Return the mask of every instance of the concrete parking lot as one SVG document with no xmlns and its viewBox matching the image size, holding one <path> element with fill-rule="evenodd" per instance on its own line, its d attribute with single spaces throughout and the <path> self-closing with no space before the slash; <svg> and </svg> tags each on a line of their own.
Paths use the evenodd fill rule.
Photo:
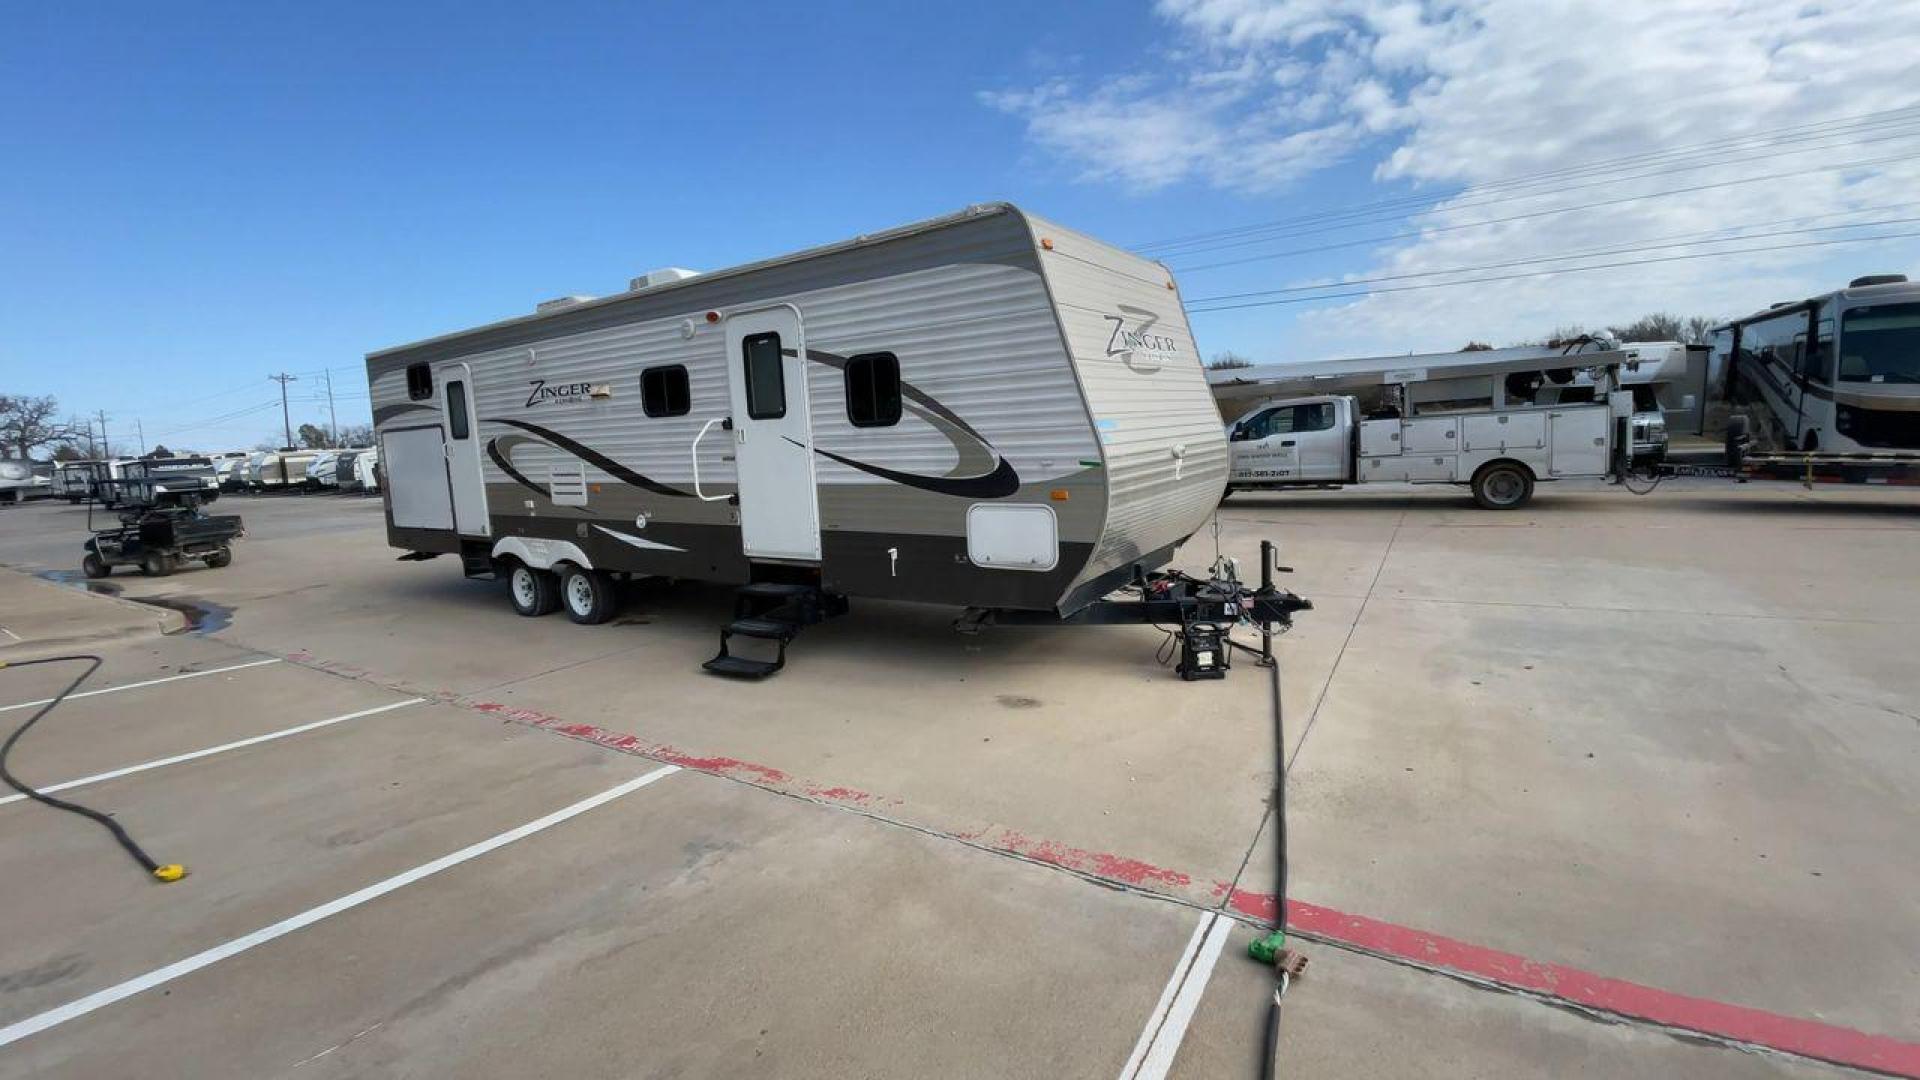
<svg viewBox="0 0 1920 1080">
<path fill-rule="evenodd" d="M 952 610 L 855 601 L 853 615 L 806 631 L 779 676 L 746 685 L 704 675 L 731 593 L 698 583 L 635 583 L 621 618 L 601 628 L 515 617 L 498 584 L 464 581 L 454 560 L 396 563 L 375 499 L 283 496 L 220 502 L 249 522 L 232 566 L 152 579 L 117 572 L 102 595 L 74 580 L 86 511 L 57 504 L 0 509 L 0 661 L 81 648 L 106 660 L 95 680 L 20 742 L 13 771 L 115 815 L 159 858 L 191 868 L 179 884 L 153 883 L 92 823 L 16 799 L 0 815 L 0 1077 L 519 1076 L 1255 1076 L 1271 978 L 1244 947 L 1273 910 L 1268 679 L 1245 662 L 1225 682 L 1184 684 L 1154 659 L 1160 636 L 1145 628 L 951 630 Z M 1312 966 L 1285 999 L 1283 1076 L 1920 1076 L 1920 679 L 1920 497 L 1884 490 L 1721 485 L 1673 482 L 1645 499 L 1601 486 L 1549 488 L 1525 511 L 1488 514 L 1449 489 L 1238 496 L 1221 509 L 1220 547 L 1252 564 L 1270 537 L 1315 607 L 1279 645 L 1288 728 L 1292 923 Z M 35 667 L 0 671 L 0 734 L 73 673 Z M 1197 570 L 1214 557 L 1204 533 L 1181 554 Z"/>
</svg>

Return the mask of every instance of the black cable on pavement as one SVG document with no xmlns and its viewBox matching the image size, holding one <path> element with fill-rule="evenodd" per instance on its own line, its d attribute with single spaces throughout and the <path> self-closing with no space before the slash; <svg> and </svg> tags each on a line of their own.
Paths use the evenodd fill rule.
<svg viewBox="0 0 1920 1080">
<path fill-rule="evenodd" d="M 185 875 L 185 868 L 176 864 L 161 864 L 149 856 L 122 826 L 109 815 L 85 806 L 42 793 L 21 781 L 7 767 L 8 757 L 24 734 L 59 705 L 95 672 L 103 662 L 99 656 L 88 654 L 77 654 L 10 662 L 0 661 L 0 668 L 15 668 L 66 662 L 85 662 L 89 665 L 55 696 L 46 702 L 0 744 L 0 780 L 33 801 L 91 819 L 108 830 L 121 847 L 152 876 L 163 882 L 177 881 Z"/>
</svg>

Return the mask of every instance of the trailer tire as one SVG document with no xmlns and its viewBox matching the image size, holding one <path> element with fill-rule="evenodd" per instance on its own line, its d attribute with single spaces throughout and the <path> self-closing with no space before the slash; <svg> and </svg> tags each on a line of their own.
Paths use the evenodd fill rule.
<svg viewBox="0 0 1920 1080">
<path fill-rule="evenodd" d="M 161 552 L 150 552 L 142 558 L 141 565 L 142 574 L 152 577 L 163 577 L 171 575 L 177 566 L 175 560 L 171 555 Z"/>
<path fill-rule="evenodd" d="M 1535 482 L 1530 470 L 1516 462 L 1498 461 L 1483 466 L 1472 476 L 1471 489 L 1474 500 L 1480 508 L 1492 510 L 1510 510 L 1519 508 L 1529 501 L 1533 493 Z"/>
<path fill-rule="evenodd" d="M 233 557 L 231 548 L 223 545 L 205 558 L 205 565 L 210 568 L 222 568 L 231 564 Z"/>
<path fill-rule="evenodd" d="M 584 569 L 572 564 L 566 564 L 560 578 L 560 591 L 563 607 L 571 621 L 584 625 L 596 625 L 608 621 L 615 613 L 617 606 L 614 580 L 602 571 Z"/>
<path fill-rule="evenodd" d="M 105 578 L 111 574 L 112 567 L 101 558 L 97 553 L 90 551 L 84 555 L 82 563 L 82 570 L 85 577 L 91 579 Z"/>
<path fill-rule="evenodd" d="M 550 614 L 561 606 L 560 580 L 552 571 L 537 570 L 517 561 L 512 563 L 508 577 L 510 598 L 517 613 L 525 617 L 536 617 Z"/>
</svg>

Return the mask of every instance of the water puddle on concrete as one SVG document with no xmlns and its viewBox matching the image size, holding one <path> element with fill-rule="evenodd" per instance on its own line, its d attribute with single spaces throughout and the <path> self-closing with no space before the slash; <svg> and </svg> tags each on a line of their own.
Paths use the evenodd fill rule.
<svg viewBox="0 0 1920 1080">
<path fill-rule="evenodd" d="M 40 572 L 35 576 L 60 585 L 81 588 L 93 594 L 111 596 L 134 602 L 178 612 L 184 616 L 186 624 L 181 633 L 202 634 L 216 633 L 231 626 L 234 608 L 184 596 L 126 596 L 120 583 L 110 579 L 89 579 L 79 570 L 51 570 Z"/>
</svg>

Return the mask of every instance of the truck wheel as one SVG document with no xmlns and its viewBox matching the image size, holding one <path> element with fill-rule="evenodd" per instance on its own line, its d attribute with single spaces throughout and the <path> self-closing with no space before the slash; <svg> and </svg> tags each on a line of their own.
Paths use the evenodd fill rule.
<svg viewBox="0 0 1920 1080">
<path fill-rule="evenodd" d="M 605 572 L 568 565 L 560 578 L 560 594 L 568 617 L 577 624 L 590 625 L 605 623 L 616 611 L 615 584 Z"/>
<path fill-rule="evenodd" d="M 559 578 L 550 571 L 537 570 L 516 562 L 509 577 L 509 594 L 516 612 L 522 616 L 533 617 L 546 615 L 558 609 L 561 603 Z"/>
<path fill-rule="evenodd" d="M 142 559 L 141 568 L 143 574 L 152 577 L 162 577 L 171 575 L 174 571 L 176 566 L 174 558 L 170 555 L 160 552 L 150 552 Z"/>
<path fill-rule="evenodd" d="M 110 575 L 112 568 L 94 552 L 88 551 L 83 558 L 82 567 L 84 576 L 90 579 L 104 578 Z"/>
<path fill-rule="evenodd" d="M 222 568 L 231 564 L 233 557 L 231 547 L 223 546 L 206 556 L 205 565 L 210 568 Z"/>
<path fill-rule="evenodd" d="M 1533 494 L 1534 480 L 1530 472 L 1523 467 L 1509 462 L 1495 462 L 1482 467 L 1472 478 L 1471 487 L 1474 500 L 1482 509 L 1505 510 L 1515 509 L 1525 504 Z"/>
</svg>

